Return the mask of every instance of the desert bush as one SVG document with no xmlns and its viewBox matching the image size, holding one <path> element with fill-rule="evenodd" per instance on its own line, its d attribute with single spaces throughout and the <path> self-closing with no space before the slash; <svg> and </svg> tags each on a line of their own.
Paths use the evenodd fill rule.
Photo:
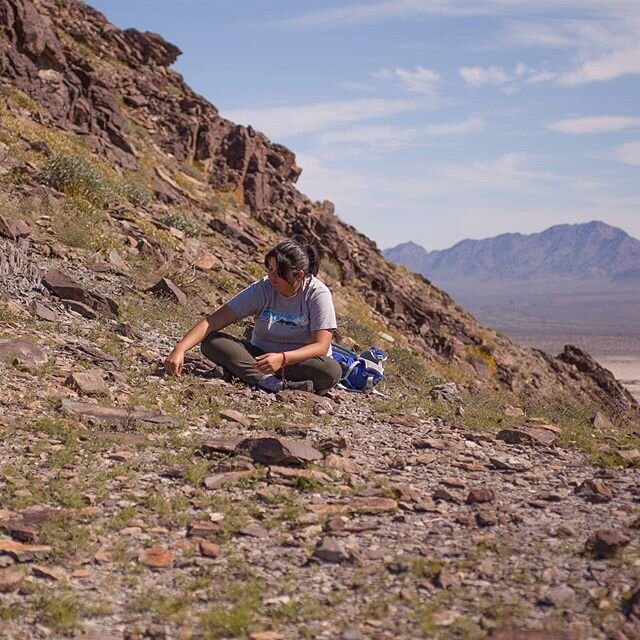
<svg viewBox="0 0 640 640">
<path fill-rule="evenodd" d="M 116 190 L 119 196 L 130 203 L 135 206 L 147 205 L 151 200 L 151 195 L 148 189 L 144 185 L 137 181 L 130 179 L 125 179 L 116 185 Z"/>
<path fill-rule="evenodd" d="M 40 181 L 44 184 L 70 196 L 83 198 L 97 206 L 102 206 L 108 197 L 109 191 L 108 183 L 89 161 L 78 155 L 55 154 L 42 164 L 39 176 Z"/>
<path fill-rule="evenodd" d="M 201 234 L 193 214 L 189 212 L 178 210 L 167 213 L 161 220 L 164 224 L 184 232 L 188 236 L 195 237 Z"/>
</svg>

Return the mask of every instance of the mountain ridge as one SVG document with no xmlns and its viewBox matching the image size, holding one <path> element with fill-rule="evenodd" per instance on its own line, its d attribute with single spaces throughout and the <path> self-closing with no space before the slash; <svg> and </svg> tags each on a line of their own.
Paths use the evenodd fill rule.
<svg viewBox="0 0 640 640">
<path fill-rule="evenodd" d="M 586 278 L 606 278 L 613 281 L 634 279 L 636 270 L 640 267 L 640 242 L 622 230 L 600 221 L 592 221 L 587 223 L 555 225 L 538 233 L 531 234 L 507 233 L 479 240 L 465 239 L 444 250 L 427 251 L 414 243 L 404 243 L 384 250 L 384 256 L 438 282 L 444 282 L 460 278 L 495 280 L 525 280 L 552 276 Z"/>
</svg>

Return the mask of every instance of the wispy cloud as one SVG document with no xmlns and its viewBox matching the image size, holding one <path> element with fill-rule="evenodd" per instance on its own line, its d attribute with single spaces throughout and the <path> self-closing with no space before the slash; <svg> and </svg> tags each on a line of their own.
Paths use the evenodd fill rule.
<svg viewBox="0 0 640 640">
<path fill-rule="evenodd" d="M 231 110 L 222 114 L 233 121 L 252 126 L 273 138 L 284 138 L 333 128 L 337 125 L 363 121 L 430 107 L 431 103 L 424 99 L 375 99 L 371 98 L 348 101 L 339 101 L 315 103 L 303 105 Z"/>
<path fill-rule="evenodd" d="M 592 15 L 596 17 L 611 15 L 625 17 L 638 14 L 637 4 L 632 0 L 608 0 L 605 4 L 600 0 L 539 0 L 535 3 L 525 2 L 521 0 L 436 0 L 384 0 L 380 2 L 372 2 L 325 8 L 278 20 L 276 24 L 289 27 L 311 27 L 338 28 L 352 26 L 356 24 L 375 23 L 393 19 L 397 20 L 410 19 L 419 16 L 444 16 L 453 17 L 498 16 L 513 17 L 575 11 L 578 15 Z"/>
<path fill-rule="evenodd" d="M 623 48 L 603 56 L 585 62 L 573 71 L 559 75 L 558 84 L 565 86 L 575 86 L 595 82 L 612 80 L 629 74 L 636 75 L 640 74 L 640 44 L 629 48 Z"/>
<path fill-rule="evenodd" d="M 468 84 L 474 87 L 479 87 L 486 84 L 497 85 L 507 83 L 511 78 L 502 67 L 494 66 L 485 68 L 476 66 L 474 67 L 463 67 L 459 68 L 458 72 L 461 78 Z"/>
<path fill-rule="evenodd" d="M 615 160 L 629 165 L 640 166 L 640 141 L 636 141 L 620 145 L 613 149 L 612 156 Z"/>
<path fill-rule="evenodd" d="M 462 121 L 456 122 L 447 122 L 431 125 L 410 127 L 384 126 L 359 127 L 348 130 L 326 132 L 320 136 L 319 141 L 326 145 L 350 145 L 370 148 L 397 149 L 428 144 L 435 138 L 439 137 L 471 134 L 481 132 L 485 127 L 484 119 L 477 117 L 471 117 Z"/>
<path fill-rule="evenodd" d="M 459 67 L 458 72 L 459 76 L 469 85 L 476 88 L 486 85 L 499 86 L 510 85 L 502 90 L 506 93 L 510 94 L 518 92 L 523 84 L 531 84 L 545 82 L 550 80 L 556 77 L 555 72 L 543 71 L 532 68 L 523 63 L 518 63 L 515 67 L 512 72 L 508 72 L 501 66 L 495 66 L 483 67 L 479 66 L 467 67 Z"/>
<path fill-rule="evenodd" d="M 640 127 L 640 117 L 610 116 L 596 116 L 594 117 L 581 117 L 561 119 L 545 125 L 547 129 L 573 135 L 613 132 L 627 129 Z"/>
<path fill-rule="evenodd" d="M 414 70 L 397 67 L 389 69 L 383 69 L 372 74 L 375 78 L 387 80 L 395 80 L 399 82 L 403 88 L 411 93 L 426 95 L 434 95 L 437 83 L 440 78 L 439 74 L 432 70 L 418 65 Z"/>
</svg>

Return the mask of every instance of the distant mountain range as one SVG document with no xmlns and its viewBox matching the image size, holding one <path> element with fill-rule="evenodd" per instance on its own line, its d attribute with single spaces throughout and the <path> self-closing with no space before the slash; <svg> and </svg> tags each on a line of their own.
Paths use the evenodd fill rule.
<svg viewBox="0 0 640 640">
<path fill-rule="evenodd" d="M 509 233 L 481 240 L 463 240 L 447 250 L 428 251 L 413 242 L 404 243 L 383 251 L 385 258 L 393 262 L 404 265 L 412 271 L 420 273 L 439 285 L 458 280 L 506 281 L 547 280 L 551 278 L 564 278 L 586 280 L 608 280 L 619 284 L 640 283 L 640 242 L 622 230 L 599 221 L 580 224 L 566 224 L 554 226 L 540 233 L 531 234 Z"/>
</svg>

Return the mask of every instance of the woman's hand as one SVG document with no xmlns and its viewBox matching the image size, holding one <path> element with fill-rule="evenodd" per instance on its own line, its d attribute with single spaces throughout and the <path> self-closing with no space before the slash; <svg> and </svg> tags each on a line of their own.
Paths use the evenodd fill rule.
<svg viewBox="0 0 640 640">
<path fill-rule="evenodd" d="M 256 368 L 261 372 L 265 374 L 273 374 L 281 369 L 285 359 L 284 353 L 267 353 L 256 357 Z"/>
<path fill-rule="evenodd" d="M 174 375 L 180 377 L 184 363 L 185 352 L 177 347 L 171 352 L 166 360 L 164 365 L 166 374 L 169 375 Z"/>
</svg>

